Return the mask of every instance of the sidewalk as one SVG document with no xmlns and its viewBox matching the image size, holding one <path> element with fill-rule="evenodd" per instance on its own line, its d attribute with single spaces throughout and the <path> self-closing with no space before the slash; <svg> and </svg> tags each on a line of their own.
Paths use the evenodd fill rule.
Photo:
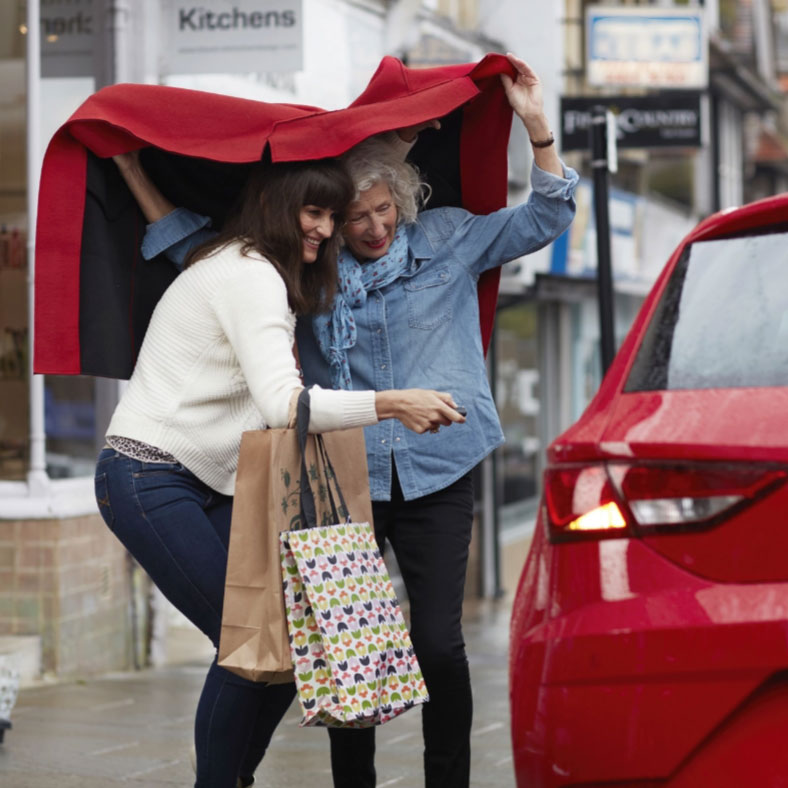
<svg viewBox="0 0 788 788">
<path fill-rule="evenodd" d="M 194 785 L 189 756 L 194 711 L 205 670 L 205 643 L 199 642 L 184 662 L 163 668 L 113 675 L 89 680 L 33 687 L 22 691 L 11 716 L 13 726 L 0 749 L 0 785 L 4 788 L 115 788 L 133 786 L 156 788 Z M 507 677 L 509 602 L 467 603 L 465 615 L 465 630 L 474 690 L 473 764 L 471 785 L 475 788 L 514 788 L 510 743 Z M 295 701 L 274 737 L 268 755 L 258 771 L 256 785 L 271 788 L 329 787 L 331 783 L 326 731 L 298 728 L 298 707 Z M 413 710 L 378 729 L 378 788 L 418 788 L 422 785 L 420 712 Z M 189 639 L 179 646 L 182 655 Z"/>
</svg>

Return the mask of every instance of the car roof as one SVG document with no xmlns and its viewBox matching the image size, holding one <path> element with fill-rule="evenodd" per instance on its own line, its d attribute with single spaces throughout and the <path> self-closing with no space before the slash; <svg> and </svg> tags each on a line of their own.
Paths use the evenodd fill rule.
<svg viewBox="0 0 788 788">
<path fill-rule="evenodd" d="M 788 191 L 738 207 L 724 209 L 702 220 L 682 241 L 678 248 L 683 248 L 686 244 L 699 240 L 707 240 L 773 224 L 778 224 L 788 221 Z"/>
</svg>

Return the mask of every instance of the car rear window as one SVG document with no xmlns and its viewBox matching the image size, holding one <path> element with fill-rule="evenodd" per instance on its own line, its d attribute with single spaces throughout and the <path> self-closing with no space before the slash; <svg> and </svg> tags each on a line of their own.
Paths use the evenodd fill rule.
<svg viewBox="0 0 788 788">
<path fill-rule="evenodd" d="M 783 225 L 781 230 L 692 243 L 682 254 L 653 315 L 627 381 L 625 391 L 782 386 L 788 385 L 788 233 Z"/>
</svg>

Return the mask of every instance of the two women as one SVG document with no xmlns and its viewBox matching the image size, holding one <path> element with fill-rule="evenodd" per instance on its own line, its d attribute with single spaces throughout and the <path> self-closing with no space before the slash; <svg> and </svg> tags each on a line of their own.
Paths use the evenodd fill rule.
<svg viewBox="0 0 788 788">
<path fill-rule="evenodd" d="M 487 379 L 479 326 L 477 283 L 482 272 L 543 247 L 562 233 L 573 219 L 576 173 L 561 163 L 544 113 L 540 80 L 525 62 L 509 54 L 515 77 L 502 76 L 508 100 L 529 134 L 533 148 L 532 192 L 527 203 L 480 217 L 454 207 L 417 212 L 423 191 L 418 175 L 390 145 L 373 139 L 358 146 L 345 156 L 356 190 L 342 229 L 345 244 L 339 256 L 339 289 L 329 311 L 298 318 L 298 346 L 306 380 L 349 392 L 430 385 L 448 389 L 469 414 L 462 430 L 440 430 L 437 424 L 425 434 L 412 435 L 393 421 L 369 425 L 365 432 L 376 535 L 382 548 L 386 539 L 395 551 L 410 600 L 411 637 L 431 696 L 423 709 L 425 783 L 428 788 L 461 788 L 469 784 L 472 695 L 461 625 L 464 586 L 473 516 L 472 468 L 504 440 Z M 352 730 L 329 730 L 335 788 L 370 788 L 375 785 L 374 729 Z M 208 232 L 196 216 L 178 210 L 150 228 L 143 247 L 154 253 L 165 249 L 175 258 Z"/>
<path fill-rule="evenodd" d="M 259 166 L 249 180 L 240 208 L 228 221 L 220 234 L 191 254 L 185 270 L 167 290 L 155 309 L 130 382 L 113 416 L 96 469 L 96 496 L 104 520 L 171 602 L 218 646 L 234 482 L 242 431 L 287 425 L 290 399 L 302 386 L 293 355 L 294 315 L 319 311 L 331 302 L 336 280 L 337 226 L 352 195 L 352 183 L 340 162 L 323 161 L 299 164 Z M 197 788 L 233 788 L 250 785 L 272 732 L 293 698 L 294 685 L 263 686 L 230 673 L 212 662 L 198 705 L 195 727 Z M 333 391 L 316 389 L 312 392 L 310 431 L 318 432 L 375 424 L 391 417 L 420 432 L 460 420 L 449 394 L 430 391 Z"/>
</svg>

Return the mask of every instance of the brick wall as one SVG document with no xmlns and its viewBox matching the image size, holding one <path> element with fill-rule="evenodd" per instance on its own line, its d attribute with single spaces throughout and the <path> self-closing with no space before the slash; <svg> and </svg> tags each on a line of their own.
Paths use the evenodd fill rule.
<svg viewBox="0 0 788 788">
<path fill-rule="evenodd" d="M 133 663 L 130 606 L 130 565 L 126 552 L 97 515 L 61 520 L 0 521 L 0 635 L 37 635 L 41 637 L 43 670 L 62 676 L 88 674 L 131 667 Z"/>
</svg>

